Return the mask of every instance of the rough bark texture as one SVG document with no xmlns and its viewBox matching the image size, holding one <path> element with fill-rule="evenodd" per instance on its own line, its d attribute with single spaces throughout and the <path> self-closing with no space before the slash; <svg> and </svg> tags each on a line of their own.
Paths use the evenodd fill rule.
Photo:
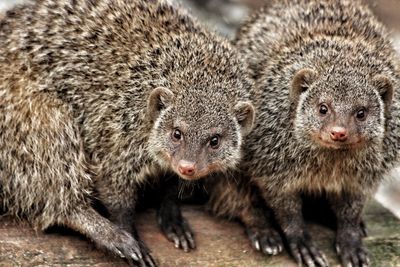
<svg viewBox="0 0 400 267">
<path fill-rule="evenodd" d="M 253 251 L 241 227 L 235 223 L 213 218 L 203 212 L 201 207 L 197 206 L 183 207 L 184 214 L 192 226 L 198 245 L 196 250 L 190 253 L 185 253 L 174 248 L 172 244 L 165 239 L 157 228 L 155 218 L 155 212 L 150 210 L 140 214 L 137 226 L 142 237 L 153 252 L 161 266 L 222 267 L 248 266 L 279 267 L 293 267 L 298 266 L 285 254 L 274 257 L 267 257 Z M 54 229 L 45 234 L 34 232 L 25 222 L 17 223 L 6 217 L 0 219 L 0 266 L 127 266 L 124 261 L 97 250 L 81 236 L 61 229 Z M 400 267 L 400 222 L 390 213 L 375 202 L 369 202 L 364 214 L 370 235 L 365 239 L 365 243 L 370 251 L 372 260 L 372 266 Z M 333 248 L 334 232 L 319 225 L 310 224 L 309 227 L 318 245 L 319 243 L 329 258 L 330 266 L 339 266 Z"/>
</svg>

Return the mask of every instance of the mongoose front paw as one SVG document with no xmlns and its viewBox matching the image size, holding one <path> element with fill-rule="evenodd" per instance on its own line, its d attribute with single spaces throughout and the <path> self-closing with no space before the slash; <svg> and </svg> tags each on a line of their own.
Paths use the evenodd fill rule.
<svg viewBox="0 0 400 267">
<path fill-rule="evenodd" d="M 304 264 L 309 267 L 328 267 L 329 265 L 327 260 L 324 254 L 318 250 L 307 233 L 300 236 L 287 237 L 288 246 L 291 254 L 300 265 Z"/>
<path fill-rule="evenodd" d="M 354 236 L 356 235 L 349 234 L 347 235 L 342 235 L 341 234 L 342 238 L 338 239 L 336 243 L 336 250 L 340 257 L 341 261 L 343 267 L 368 267 L 370 263 L 369 254 L 368 256 L 368 251 L 363 245 L 360 239 L 355 239 Z"/>
<path fill-rule="evenodd" d="M 186 253 L 196 248 L 193 234 L 191 229 L 185 218 L 181 216 L 180 210 L 176 210 L 174 211 L 170 210 L 169 212 L 165 209 L 158 213 L 158 223 L 163 233 L 169 241 L 173 242 L 176 248 L 183 249 Z M 179 207 L 169 207 L 175 209 L 179 209 Z"/>
<path fill-rule="evenodd" d="M 365 220 L 361 220 L 360 225 L 360 229 L 362 236 L 363 237 L 367 237 L 368 235 L 368 230 L 366 225 L 364 221 Z"/>
<path fill-rule="evenodd" d="M 151 255 L 150 251 L 139 239 L 139 241 L 134 238 L 127 232 L 123 230 L 118 231 L 115 235 L 107 241 L 106 245 L 108 249 L 121 257 L 126 259 L 131 266 L 150 267 L 155 267 L 157 266 L 156 262 Z"/>
<path fill-rule="evenodd" d="M 256 250 L 260 251 L 265 254 L 270 255 L 277 255 L 283 251 L 283 245 L 282 240 L 278 232 L 270 227 L 266 227 L 263 229 L 256 227 L 247 227 L 246 232 L 250 240 L 252 245 Z"/>
</svg>

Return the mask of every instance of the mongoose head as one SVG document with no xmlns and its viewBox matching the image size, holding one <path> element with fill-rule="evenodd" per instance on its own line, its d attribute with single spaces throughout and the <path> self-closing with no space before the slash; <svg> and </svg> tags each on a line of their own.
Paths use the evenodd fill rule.
<svg viewBox="0 0 400 267">
<path fill-rule="evenodd" d="M 292 104 L 296 107 L 294 119 L 294 129 L 296 138 L 315 146 L 331 149 L 360 149 L 366 145 L 379 144 L 383 142 L 385 131 L 385 117 L 391 104 L 393 96 L 392 82 L 386 76 L 378 74 L 369 77 L 350 69 L 346 71 L 332 69 L 320 74 L 310 69 L 302 69 L 296 73 L 293 78 L 290 94 Z"/>
<path fill-rule="evenodd" d="M 158 162 L 167 166 L 184 179 L 193 180 L 206 176 L 214 172 L 224 171 L 235 166 L 240 158 L 240 148 L 243 137 L 251 130 L 254 119 L 254 109 L 251 103 L 242 100 L 232 104 L 232 99 L 229 95 L 218 90 L 206 91 L 196 88 L 176 94 L 166 88 L 157 88 L 151 94 L 148 101 L 148 114 L 154 124 L 149 141 L 151 152 Z"/>
</svg>

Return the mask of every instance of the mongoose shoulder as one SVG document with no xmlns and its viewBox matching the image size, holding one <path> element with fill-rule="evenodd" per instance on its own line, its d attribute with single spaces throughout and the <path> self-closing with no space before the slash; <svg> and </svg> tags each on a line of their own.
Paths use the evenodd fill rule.
<svg viewBox="0 0 400 267">
<path fill-rule="evenodd" d="M 243 138 L 250 130 L 253 122 L 254 112 L 248 98 L 249 88 L 252 84 L 234 48 L 225 40 L 206 30 L 181 8 L 164 1 L 124 0 L 38 0 L 15 7 L 0 18 L 0 175 L 2 203 L 10 213 L 27 217 L 35 227 L 42 229 L 55 224 L 66 225 L 89 237 L 98 245 L 126 258 L 131 262 L 152 266 L 154 262 L 147 249 L 138 238 L 133 225 L 133 212 L 139 184 L 168 170 L 175 172 L 184 179 L 196 179 L 218 171 L 223 171 L 235 166 L 240 158 L 240 149 Z M 98 198 L 108 209 L 111 221 L 99 215 L 91 206 L 92 198 Z"/>
<path fill-rule="evenodd" d="M 252 16 L 242 27 L 235 42 L 250 66 L 255 83 L 252 95 L 257 114 L 254 129 L 244 143 L 244 157 L 242 169 L 260 186 L 267 204 L 273 208 L 277 220 L 287 239 L 291 253 L 298 262 L 304 262 L 309 266 L 326 265 L 323 255 L 314 246 L 305 230 L 301 212 L 301 194 L 326 194 L 337 217 L 337 231 L 336 246 L 344 266 L 366 266 L 369 262 L 366 250 L 361 241 L 360 216 L 365 200 L 375 189 L 384 176 L 400 159 L 400 97 L 398 92 L 400 84 L 399 60 L 389 40 L 387 32 L 370 11 L 361 1 L 339 0 L 312 1 L 308 0 L 276 1 L 270 9 L 264 9 Z"/>
</svg>

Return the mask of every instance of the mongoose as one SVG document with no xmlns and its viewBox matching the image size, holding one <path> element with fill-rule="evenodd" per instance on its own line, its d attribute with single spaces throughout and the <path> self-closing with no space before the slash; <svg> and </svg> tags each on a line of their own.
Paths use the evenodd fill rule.
<svg viewBox="0 0 400 267">
<path fill-rule="evenodd" d="M 367 7 L 359 1 L 349 0 L 286 0 L 276 1 L 270 9 L 263 9 L 252 16 L 239 31 L 235 43 L 248 63 L 256 85 L 251 93 L 257 114 L 254 129 L 243 144 L 244 158 L 240 168 L 259 186 L 266 204 L 273 209 L 275 217 L 287 241 L 289 250 L 297 262 L 312 266 L 328 266 L 323 253 L 315 246 L 306 230 L 301 210 L 302 206 L 301 195 L 326 195 L 337 220 L 336 247 L 343 266 L 369 266 L 369 258 L 367 250 L 362 243 L 361 213 L 366 200 L 374 191 L 384 176 L 400 159 L 400 97 L 398 92 L 400 77 L 399 61 L 391 44 L 386 30 Z"/>
<path fill-rule="evenodd" d="M 38 0 L 15 7 L 0 18 L 0 171 L 1 203 L 11 214 L 27 218 L 36 229 L 45 229 L 52 225 L 64 225 L 84 234 L 99 246 L 125 258 L 132 264 L 151 266 L 156 265 L 148 250 L 138 237 L 134 225 L 134 207 L 139 185 L 168 171 L 174 172 L 182 178 L 192 180 L 219 171 L 225 171 L 239 163 L 242 139 L 251 130 L 255 112 L 247 96 L 252 83 L 236 51 L 229 42 L 206 30 L 182 9 L 166 1 L 122 0 Z M 102 217 L 91 205 L 93 199 L 98 199 L 108 210 L 111 218 Z"/>
</svg>

